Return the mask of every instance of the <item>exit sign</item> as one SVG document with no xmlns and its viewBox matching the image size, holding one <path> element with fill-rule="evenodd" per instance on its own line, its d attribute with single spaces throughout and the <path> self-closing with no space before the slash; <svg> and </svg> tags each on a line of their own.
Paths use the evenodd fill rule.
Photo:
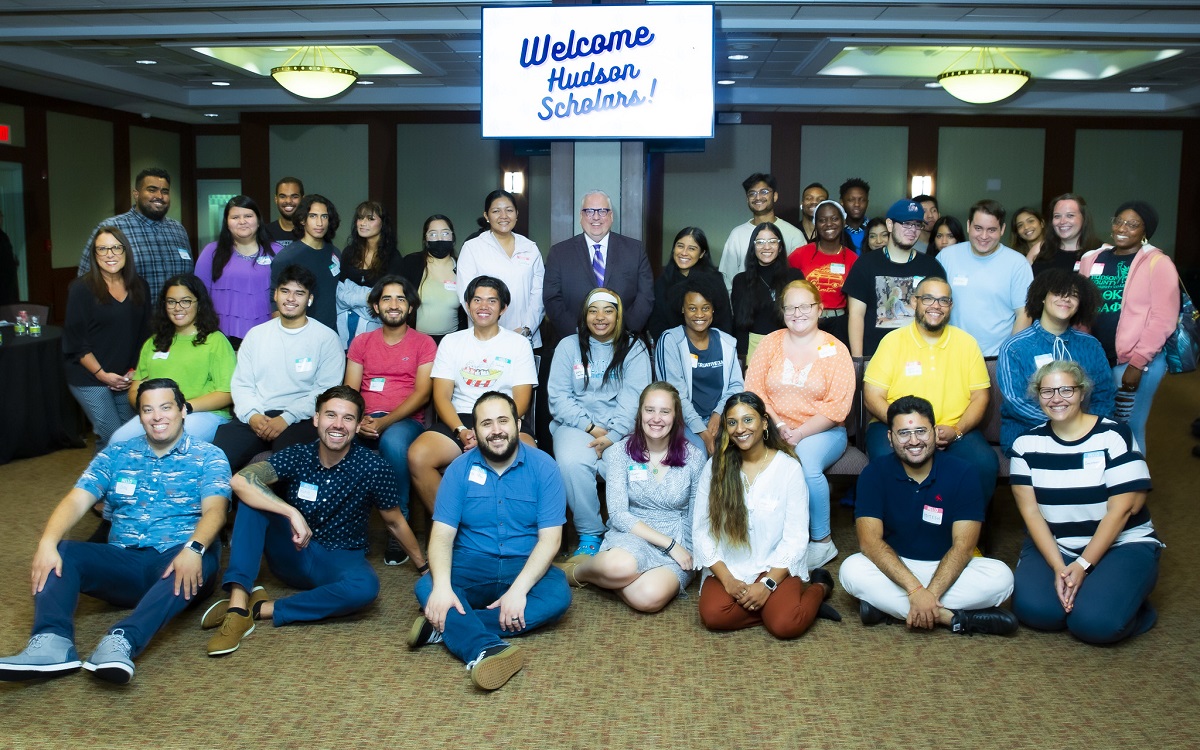
<svg viewBox="0 0 1200 750">
<path fill-rule="evenodd" d="M 10 144 L 10 135 L 11 129 L 9 125 L 0 124 L 0 143 L 6 144 Z"/>
</svg>

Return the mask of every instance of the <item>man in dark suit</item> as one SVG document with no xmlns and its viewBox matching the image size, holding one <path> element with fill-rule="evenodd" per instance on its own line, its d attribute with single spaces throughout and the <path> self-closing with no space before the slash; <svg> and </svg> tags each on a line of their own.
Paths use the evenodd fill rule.
<svg viewBox="0 0 1200 750">
<path fill-rule="evenodd" d="M 644 246 L 639 241 L 610 231 L 614 217 L 609 196 L 600 190 L 591 190 L 583 196 L 579 220 L 584 233 L 552 246 L 546 262 L 543 292 L 547 320 L 554 329 L 551 340 L 555 342 L 574 333 L 583 301 L 592 289 L 602 286 L 618 293 L 623 303 L 625 329 L 639 333 L 644 329 L 653 307 L 653 277 Z"/>
</svg>

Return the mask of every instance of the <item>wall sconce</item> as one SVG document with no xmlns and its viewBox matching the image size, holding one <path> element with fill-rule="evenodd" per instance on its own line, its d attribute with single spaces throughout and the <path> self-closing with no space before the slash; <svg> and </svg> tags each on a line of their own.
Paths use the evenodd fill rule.
<svg viewBox="0 0 1200 750">
<path fill-rule="evenodd" d="M 504 172 L 504 189 L 509 192 L 515 194 L 519 194 L 523 193 L 525 185 L 525 180 L 523 172 L 517 171 L 513 172 Z"/>
<path fill-rule="evenodd" d="M 932 176 L 928 175 L 912 175 L 911 182 L 910 195 L 913 197 L 920 195 L 932 195 Z"/>
</svg>

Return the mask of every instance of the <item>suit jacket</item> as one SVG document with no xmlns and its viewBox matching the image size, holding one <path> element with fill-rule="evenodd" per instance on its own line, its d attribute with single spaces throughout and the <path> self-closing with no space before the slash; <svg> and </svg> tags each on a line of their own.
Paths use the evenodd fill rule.
<svg viewBox="0 0 1200 750">
<path fill-rule="evenodd" d="M 547 259 L 543 288 L 543 295 L 547 322 L 551 324 L 555 342 L 575 331 L 582 305 L 588 294 L 597 286 L 591 263 L 592 255 L 587 236 L 580 234 L 552 246 Z M 605 287 L 617 292 L 623 303 L 625 328 L 633 333 L 644 330 L 652 310 L 654 301 L 653 278 L 645 248 L 640 241 L 610 231 L 605 271 Z"/>
</svg>

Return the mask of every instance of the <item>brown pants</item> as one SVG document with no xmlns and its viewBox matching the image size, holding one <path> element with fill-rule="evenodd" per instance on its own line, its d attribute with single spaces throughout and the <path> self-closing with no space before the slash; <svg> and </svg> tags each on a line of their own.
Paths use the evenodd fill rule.
<svg viewBox="0 0 1200 750">
<path fill-rule="evenodd" d="M 793 576 L 786 577 L 768 598 L 760 611 L 748 611 L 729 595 L 720 581 L 712 575 L 703 582 L 699 598 L 699 612 L 703 625 L 710 630 L 739 630 L 762 624 L 768 632 L 780 639 L 791 639 L 802 635 L 813 623 L 823 599 L 822 587 L 804 583 L 800 578 Z"/>
</svg>

